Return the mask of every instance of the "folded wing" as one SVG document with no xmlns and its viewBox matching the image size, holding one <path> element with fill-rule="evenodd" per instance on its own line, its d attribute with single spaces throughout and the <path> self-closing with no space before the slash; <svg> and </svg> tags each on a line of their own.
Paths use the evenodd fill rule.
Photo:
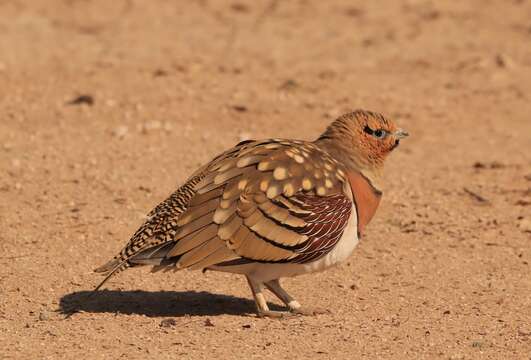
<svg viewBox="0 0 531 360">
<path fill-rule="evenodd" d="M 167 200 L 152 211 L 150 219 L 137 232 L 118 256 L 99 270 L 108 272 L 126 264 L 174 265 L 178 268 L 205 268 L 216 264 L 239 259 L 263 262 L 291 262 L 302 263 L 312 261 L 329 252 L 339 240 L 352 213 L 352 194 L 341 165 L 312 143 L 282 140 L 251 141 L 239 145 L 216 158 L 200 170 L 182 187 Z"/>
</svg>

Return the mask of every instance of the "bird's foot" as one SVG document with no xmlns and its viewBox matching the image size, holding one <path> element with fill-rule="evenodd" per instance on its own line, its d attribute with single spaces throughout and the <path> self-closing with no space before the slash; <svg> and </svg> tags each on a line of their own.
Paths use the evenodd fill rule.
<svg viewBox="0 0 531 360">
<path fill-rule="evenodd" d="M 290 311 L 277 311 L 267 310 L 263 310 L 257 312 L 258 317 L 263 318 L 269 318 L 282 319 L 296 316 L 297 314 Z"/>
<path fill-rule="evenodd" d="M 270 318 L 281 319 L 292 318 L 298 316 L 313 316 L 325 314 L 331 314 L 331 311 L 329 309 L 300 307 L 295 309 L 293 308 L 288 311 L 282 311 L 262 310 L 257 313 L 258 317 L 265 318 Z"/>
<path fill-rule="evenodd" d="M 301 307 L 294 309 L 290 309 L 291 313 L 298 315 L 308 316 L 312 316 L 326 314 L 331 314 L 331 310 L 324 308 L 316 308 Z"/>
</svg>

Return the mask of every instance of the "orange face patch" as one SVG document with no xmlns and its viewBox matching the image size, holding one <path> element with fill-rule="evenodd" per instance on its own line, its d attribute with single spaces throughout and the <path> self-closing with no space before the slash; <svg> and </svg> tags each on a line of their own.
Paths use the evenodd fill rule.
<svg viewBox="0 0 531 360">
<path fill-rule="evenodd" d="M 369 159 L 376 163 L 382 163 L 386 155 L 395 148 L 398 144 L 396 137 L 393 135 L 397 129 L 396 125 L 392 122 L 382 117 L 369 116 L 359 122 L 356 131 L 357 133 L 355 146 L 359 152 Z"/>
</svg>

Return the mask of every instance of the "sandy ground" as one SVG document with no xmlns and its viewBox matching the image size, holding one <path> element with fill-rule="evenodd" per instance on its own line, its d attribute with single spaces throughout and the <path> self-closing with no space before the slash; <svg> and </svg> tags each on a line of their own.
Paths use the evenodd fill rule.
<svg viewBox="0 0 531 360">
<path fill-rule="evenodd" d="M 0 359 L 147 359 L 201 358 L 432 359 L 531 359 L 531 1 L 524 1 L 275 1 L 92 1 L 88 0 L 42 1 L 2 0 L 0 8 Z M 257 319 L 245 279 L 227 274 L 191 272 L 152 274 L 145 268 L 129 270 L 110 281 L 106 290 L 90 298 L 89 293 L 101 278 L 91 271 L 114 255 L 140 224 L 144 215 L 202 163 L 242 139 L 273 137 L 314 139 L 335 116 L 358 107 L 384 112 L 412 134 L 388 161 L 384 200 L 362 243 L 346 263 L 323 273 L 285 280 L 286 287 L 305 305 L 330 308 L 333 314 L 283 320 Z"/>
</svg>

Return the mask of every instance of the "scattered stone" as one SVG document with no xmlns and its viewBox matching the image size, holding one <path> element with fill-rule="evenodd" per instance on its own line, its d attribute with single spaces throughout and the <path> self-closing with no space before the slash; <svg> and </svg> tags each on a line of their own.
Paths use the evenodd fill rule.
<svg viewBox="0 0 531 360">
<path fill-rule="evenodd" d="M 393 317 L 391 319 L 391 326 L 395 327 L 399 327 L 401 324 L 401 323 L 400 319 Z"/>
<path fill-rule="evenodd" d="M 173 128 L 172 124 L 168 122 L 164 122 L 163 125 L 162 129 L 166 132 L 168 133 L 172 131 L 173 129 Z"/>
<path fill-rule="evenodd" d="M 350 287 L 351 290 L 358 290 L 358 286 L 356 284 L 352 284 Z"/>
<path fill-rule="evenodd" d="M 242 105 L 234 105 L 233 104 L 232 109 L 238 112 L 247 112 L 248 110 L 248 108 L 246 106 Z"/>
<path fill-rule="evenodd" d="M 346 9 L 345 8 L 344 14 L 347 16 L 357 18 L 363 16 L 365 12 L 362 9 L 354 7 L 350 7 Z"/>
<path fill-rule="evenodd" d="M 490 164 L 490 168 L 493 169 L 501 169 L 506 167 L 506 165 L 502 163 L 495 161 L 491 163 Z"/>
<path fill-rule="evenodd" d="M 82 94 L 84 95 L 79 95 L 79 96 L 71 100 L 66 103 L 68 105 L 78 105 L 85 104 L 90 106 L 94 105 L 95 101 L 93 97 L 92 96 L 87 94 Z"/>
<path fill-rule="evenodd" d="M 422 14 L 422 18 L 426 20 L 436 20 L 440 18 L 441 16 L 441 15 L 440 11 L 436 10 L 431 10 Z"/>
<path fill-rule="evenodd" d="M 511 58 L 504 54 L 497 54 L 494 59 L 497 66 L 503 68 L 510 68 L 514 67 L 514 63 Z"/>
<path fill-rule="evenodd" d="M 147 133 L 154 130 L 158 130 L 162 127 L 162 123 L 159 121 L 156 120 L 152 121 L 145 122 L 139 126 L 142 133 Z"/>
<path fill-rule="evenodd" d="M 531 233 L 531 220 L 527 219 L 520 219 L 520 220 L 518 223 L 518 228 L 520 228 L 523 232 L 527 232 Z"/>
<path fill-rule="evenodd" d="M 113 107 L 117 105 L 117 101 L 113 99 L 108 99 L 105 101 L 105 105 L 110 106 L 108 107 Z"/>
<path fill-rule="evenodd" d="M 478 203 L 485 204 L 489 203 L 489 200 L 484 197 L 481 195 L 465 187 L 462 189 L 464 190 L 466 194 L 470 195 L 473 199 L 477 201 Z"/>
<path fill-rule="evenodd" d="M 42 321 L 46 321 L 50 319 L 50 315 L 47 311 L 43 310 L 45 311 L 40 312 L 39 316 L 39 320 Z"/>
<path fill-rule="evenodd" d="M 204 323 L 204 326 L 210 327 L 214 327 L 215 326 L 213 322 L 208 318 L 207 318 Z"/>
<path fill-rule="evenodd" d="M 337 75 L 337 73 L 333 70 L 327 69 L 329 70 L 324 70 L 318 73 L 318 75 L 319 79 L 326 80 L 335 78 Z"/>
<path fill-rule="evenodd" d="M 241 326 L 243 327 L 241 328 L 247 329 L 251 328 L 251 325 L 250 324 L 246 324 Z"/>
<path fill-rule="evenodd" d="M 137 188 L 141 191 L 143 191 L 147 193 L 151 193 L 152 191 L 151 189 L 142 185 L 141 185 Z"/>
<path fill-rule="evenodd" d="M 250 10 L 248 6 L 242 3 L 235 3 L 231 5 L 231 9 L 236 12 L 245 13 L 249 12 L 249 10 Z"/>
<path fill-rule="evenodd" d="M 21 161 L 20 160 L 15 158 L 11 160 L 11 165 L 15 168 L 20 168 L 21 164 Z"/>
<path fill-rule="evenodd" d="M 296 81 L 292 79 L 288 79 L 279 86 L 279 88 L 280 90 L 289 91 L 293 90 L 299 86 L 299 85 Z"/>
<path fill-rule="evenodd" d="M 162 69 L 157 69 L 153 72 L 153 76 L 156 77 L 164 77 L 168 75 L 168 72 Z"/>
<path fill-rule="evenodd" d="M 496 161 L 490 163 L 476 162 L 475 162 L 473 166 L 476 169 L 501 169 L 506 167 L 506 165 Z"/>
<path fill-rule="evenodd" d="M 124 125 L 121 125 L 112 130 L 112 135 L 117 138 L 122 139 L 128 134 L 128 127 Z"/>
<path fill-rule="evenodd" d="M 443 313 L 443 315 L 447 315 L 451 314 L 450 310 L 445 310 Z"/>
<path fill-rule="evenodd" d="M 449 360 L 461 360 L 465 359 L 464 355 L 458 354 L 456 355 L 451 355 L 449 358 Z"/>
<path fill-rule="evenodd" d="M 400 229 L 403 233 L 410 233 L 417 232 L 418 230 L 417 222 L 415 220 L 412 220 L 408 221 L 399 221 L 398 225 Z"/>
<path fill-rule="evenodd" d="M 483 347 L 484 345 L 484 343 L 480 341 L 473 341 L 472 343 L 472 347 L 479 348 Z"/>
<path fill-rule="evenodd" d="M 370 38 L 365 38 L 361 41 L 361 45 L 364 47 L 369 47 L 373 46 L 376 42 L 374 39 L 369 37 Z"/>
<path fill-rule="evenodd" d="M 167 132 L 171 132 L 172 130 L 172 126 L 170 123 L 166 122 L 162 122 L 155 120 L 151 121 L 145 122 L 137 126 L 137 127 L 140 132 L 144 134 L 155 131 L 159 131 L 161 130 Z"/>
<path fill-rule="evenodd" d="M 159 326 L 165 328 L 167 328 L 172 327 L 177 325 L 177 324 L 176 320 L 172 318 L 168 318 L 161 321 Z"/>
</svg>

